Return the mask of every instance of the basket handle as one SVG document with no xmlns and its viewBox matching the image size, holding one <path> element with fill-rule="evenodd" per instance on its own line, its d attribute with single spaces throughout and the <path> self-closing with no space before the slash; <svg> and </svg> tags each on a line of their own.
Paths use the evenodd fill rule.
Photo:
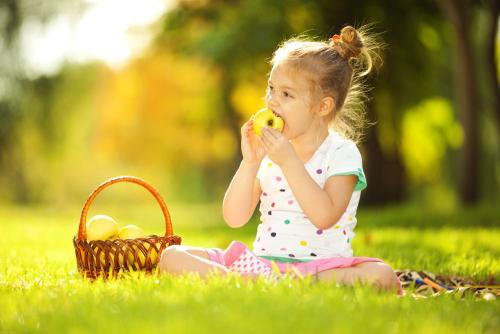
<svg viewBox="0 0 500 334">
<path fill-rule="evenodd" d="M 131 176 L 119 176 L 110 179 L 106 181 L 101 184 L 90 194 L 83 207 L 80 219 L 78 234 L 78 239 L 82 240 L 86 240 L 86 223 L 87 213 L 91 204 L 99 193 L 110 185 L 121 182 L 128 182 L 137 184 L 145 188 L 154 196 L 161 208 L 165 221 L 165 228 L 166 226 L 165 237 L 173 235 L 173 232 L 170 214 L 164 201 L 160 195 L 157 190 L 143 180 L 139 178 Z"/>
</svg>

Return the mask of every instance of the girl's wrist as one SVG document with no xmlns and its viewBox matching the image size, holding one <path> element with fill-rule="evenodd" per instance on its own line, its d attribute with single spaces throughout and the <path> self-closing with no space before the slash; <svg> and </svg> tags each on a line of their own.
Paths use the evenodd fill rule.
<svg viewBox="0 0 500 334">
<path fill-rule="evenodd" d="M 280 168 L 282 169 L 283 173 L 286 173 L 291 170 L 296 169 L 296 167 L 302 167 L 303 165 L 302 161 L 297 157 L 299 156 L 293 156 L 293 157 L 288 159 L 284 162 L 280 164 Z"/>
<path fill-rule="evenodd" d="M 250 171 L 255 171 L 256 174 L 260 166 L 260 161 L 251 161 L 243 159 L 240 164 L 240 169 L 244 169 Z"/>
</svg>

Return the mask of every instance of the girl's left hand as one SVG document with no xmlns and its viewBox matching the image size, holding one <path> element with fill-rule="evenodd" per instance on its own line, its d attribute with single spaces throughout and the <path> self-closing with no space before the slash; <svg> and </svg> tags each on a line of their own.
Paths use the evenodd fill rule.
<svg viewBox="0 0 500 334">
<path fill-rule="evenodd" d="M 289 161 L 297 157 L 296 153 L 293 147 L 287 138 L 283 136 L 280 132 L 274 129 L 265 126 L 262 130 L 262 135 L 260 138 L 262 144 L 269 158 L 275 163 L 280 166 L 284 163 Z"/>
</svg>

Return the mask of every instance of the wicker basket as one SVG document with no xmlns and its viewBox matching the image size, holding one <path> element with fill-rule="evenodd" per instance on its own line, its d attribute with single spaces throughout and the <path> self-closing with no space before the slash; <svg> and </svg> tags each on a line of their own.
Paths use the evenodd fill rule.
<svg viewBox="0 0 500 334">
<path fill-rule="evenodd" d="M 169 212 L 165 203 L 157 191 L 150 185 L 143 180 L 135 177 L 127 176 L 120 176 L 108 180 L 98 186 L 89 196 L 83 208 L 80 219 L 78 235 L 73 238 L 73 242 L 75 249 L 78 270 L 87 278 L 94 279 L 100 276 L 106 278 L 110 276 L 114 276 L 121 271 L 140 270 L 150 273 L 154 270 L 159 261 L 159 258 L 163 250 L 170 245 L 179 245 L 181 242 L 181 237 L 173 235 L 171 220 Z M 146 237 L 133 239 L 97 240 L 87 241 L 86 228 L 86 219 L 88 210 L 97 195 L 108 186 L 121 182 L 130 182 L 140 185 L 148 190 L 155 198 L 159 204 L 163 213 L 166 231 L 164 236 L 151 235 Z"/>
</svg>

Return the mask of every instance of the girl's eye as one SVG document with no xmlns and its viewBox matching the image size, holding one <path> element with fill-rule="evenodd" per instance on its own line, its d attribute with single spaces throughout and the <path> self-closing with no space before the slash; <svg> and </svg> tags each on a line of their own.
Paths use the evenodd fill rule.
<svg viewBox="0 0 500 334">
<path fill-rule="evenodd" d="M 267 87 L 266 92 L 266 96 L 270 96 L 272 92 L 272 88 L 271 87 Z"/>
<path fill-rule="evenodd" d="M 289 93 L 285 91 L 284 93 L 283 91 L 283 95 L 286 97 L 292 97 Z"/>
</svg>

